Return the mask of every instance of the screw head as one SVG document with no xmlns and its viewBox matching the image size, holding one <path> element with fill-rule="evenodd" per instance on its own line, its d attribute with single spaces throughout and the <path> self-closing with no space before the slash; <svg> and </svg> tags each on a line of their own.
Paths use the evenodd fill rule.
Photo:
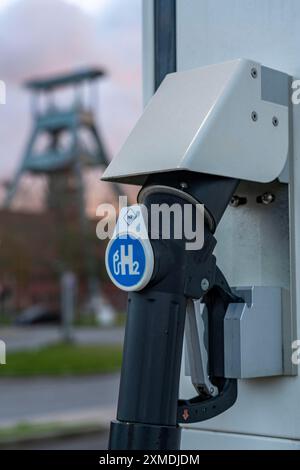
<svg viewBox="0 0 300 470">
<path fill-rule="evenodd" d="M 269 192 L 264 193 L 261 197 L 261 202 L 266 205 L 268 205 L 275 201 L 275 195 Z"/>
<path fill-rule="evenodd" d="M 273 126 L 276 127 L 279 125 L 279 119 L 275 116 L 273 116 L 272 121 Z"/>
<path fill-rule="evenodd" d="M 233 195 L 230 201 L 230 206 L 236 208 L 242 205 L 248 204 L 247 203 L 247 199 L 246 197 L 242 197 L 237 195 Z"/>
<path fill-rule="evenodd" d="M 257 69 L 254 67 L 251 69 L 251 74 L 252 78 L 256 79 L 258 75 Z"/>
<path fill-rule="evenodd" d="M 251 113 L 251 117 L 254 122 L 256 122 L 258 120 L 258 116 L 256 111 L 254 111 Z"/>
<path fill-rule="evenodd" d="M 208 280 L 209 279 L 203 278 L 201 282 L 201 288 L 203 291 L 207 291 L 209 288 L 210 284 Z"/>
<path fill-rule="evenodd" d="M 239 205 L 239 200 L 238 196 L 234 196 L 231 198 L 230 205 L 232 207 L 238 207 Z"/>
</svg>

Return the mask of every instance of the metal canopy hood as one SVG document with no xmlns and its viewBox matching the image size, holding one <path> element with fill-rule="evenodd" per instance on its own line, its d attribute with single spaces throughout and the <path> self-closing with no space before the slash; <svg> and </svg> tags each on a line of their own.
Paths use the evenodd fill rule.
<svg viewBox="0 0 300 470">
<path fill-rule="evenodd" d="M 103 175 L 103 180 L 121 182 L 132 184 L 143 184 L 148 174 L 184 170 L 260 182 L 270 182 L 279 177 L 287 161 L 289 145 L 289 90 L 290 76 L 268 68 L 249 60 L 240 59 L 220 64 L 172 74 L 167 76 L 151 100 L 119 153 L 113 160 Z"/>
</svg>

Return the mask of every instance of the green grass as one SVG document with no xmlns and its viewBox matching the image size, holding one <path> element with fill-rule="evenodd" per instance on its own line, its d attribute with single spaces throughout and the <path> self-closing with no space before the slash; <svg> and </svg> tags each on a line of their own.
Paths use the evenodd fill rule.
<svg viewBox="0 0 300 470">
<path fill-rule="evenodd" d="M 22 351 L 7 353 L 6 365 L 0 365 L 0 377 L 16 377 L 39 376 L 58 376 L 88 374 L 98 374 L 114 372 L 119 370 L 121 365 L 122 350 L 121 346 L 81 345 L 60 343 L 32 351 Z"/>
<path fill-rule="evenodd" d="M 21 422 L 14 426 L 6 428 L 0 428 L 0 447 L 6 444 L 38 439 L 48 439 L 52 437 L 59 438 L 66 436 L 74 436 L 74 435 L 92 432 L 101 432 L 102 430 L 101 426 L 97 423 L 57 423 L 53 422 L 49 423 L 33 423 Z"/>
<path fill-rule="evenodd" d="M 0 325 L 3 326 L 10 326 L 13 322 L 14 318 L 13 316 L 8 314 L 9 313 L 5 313 L 2 311 L 0 311 Z"/>
</svg>

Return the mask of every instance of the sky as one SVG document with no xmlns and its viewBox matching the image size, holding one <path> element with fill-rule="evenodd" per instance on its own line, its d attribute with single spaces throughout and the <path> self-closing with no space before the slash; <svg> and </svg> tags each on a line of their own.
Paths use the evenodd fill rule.
<svg viewBox="0 0 300 470">
<path fill-rule="evenodd" d="M 24 80 L 37 76 L 52 74 L 87 65 L 103 66 L 108 72 L 108 76 L 99 83 L 99 105 L 97 116 L 100 128 L 111 158 L 116 154 L 140 115 L 142 107 L 141 60 L 141 0 L 0 0 L 0 80 L 5 81 L 7 93 L 5 105 L 0 105 L 0 181 L 11 179 L 19 164 L 31 127 L 29 94 L 21 87 Z M 105 191 L 104 183 L 100 183 L 94 191 L 95 176 L 90 175 L 95 204 L 99 197 L 99 191 Z M 32 187 L 31 181 L 28 186 Z"/>
</svg>

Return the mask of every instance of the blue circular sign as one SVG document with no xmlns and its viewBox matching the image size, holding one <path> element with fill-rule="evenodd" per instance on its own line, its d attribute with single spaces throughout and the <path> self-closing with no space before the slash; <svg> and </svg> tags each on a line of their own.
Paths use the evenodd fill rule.
<svg viewBox="0 0 300 470">
<path fill-rule="evenodd" d="M 120 235 L 111 240 L 107 248 L 106 257 L 106 265 L 108 273 L 114 284 L 124 290 L 139 290 L 150 280 L 153 269 L 153 253 L 147 250 L 147 246 L 142 239 L 139 239 L 130 234 Z"/>
</svg>

